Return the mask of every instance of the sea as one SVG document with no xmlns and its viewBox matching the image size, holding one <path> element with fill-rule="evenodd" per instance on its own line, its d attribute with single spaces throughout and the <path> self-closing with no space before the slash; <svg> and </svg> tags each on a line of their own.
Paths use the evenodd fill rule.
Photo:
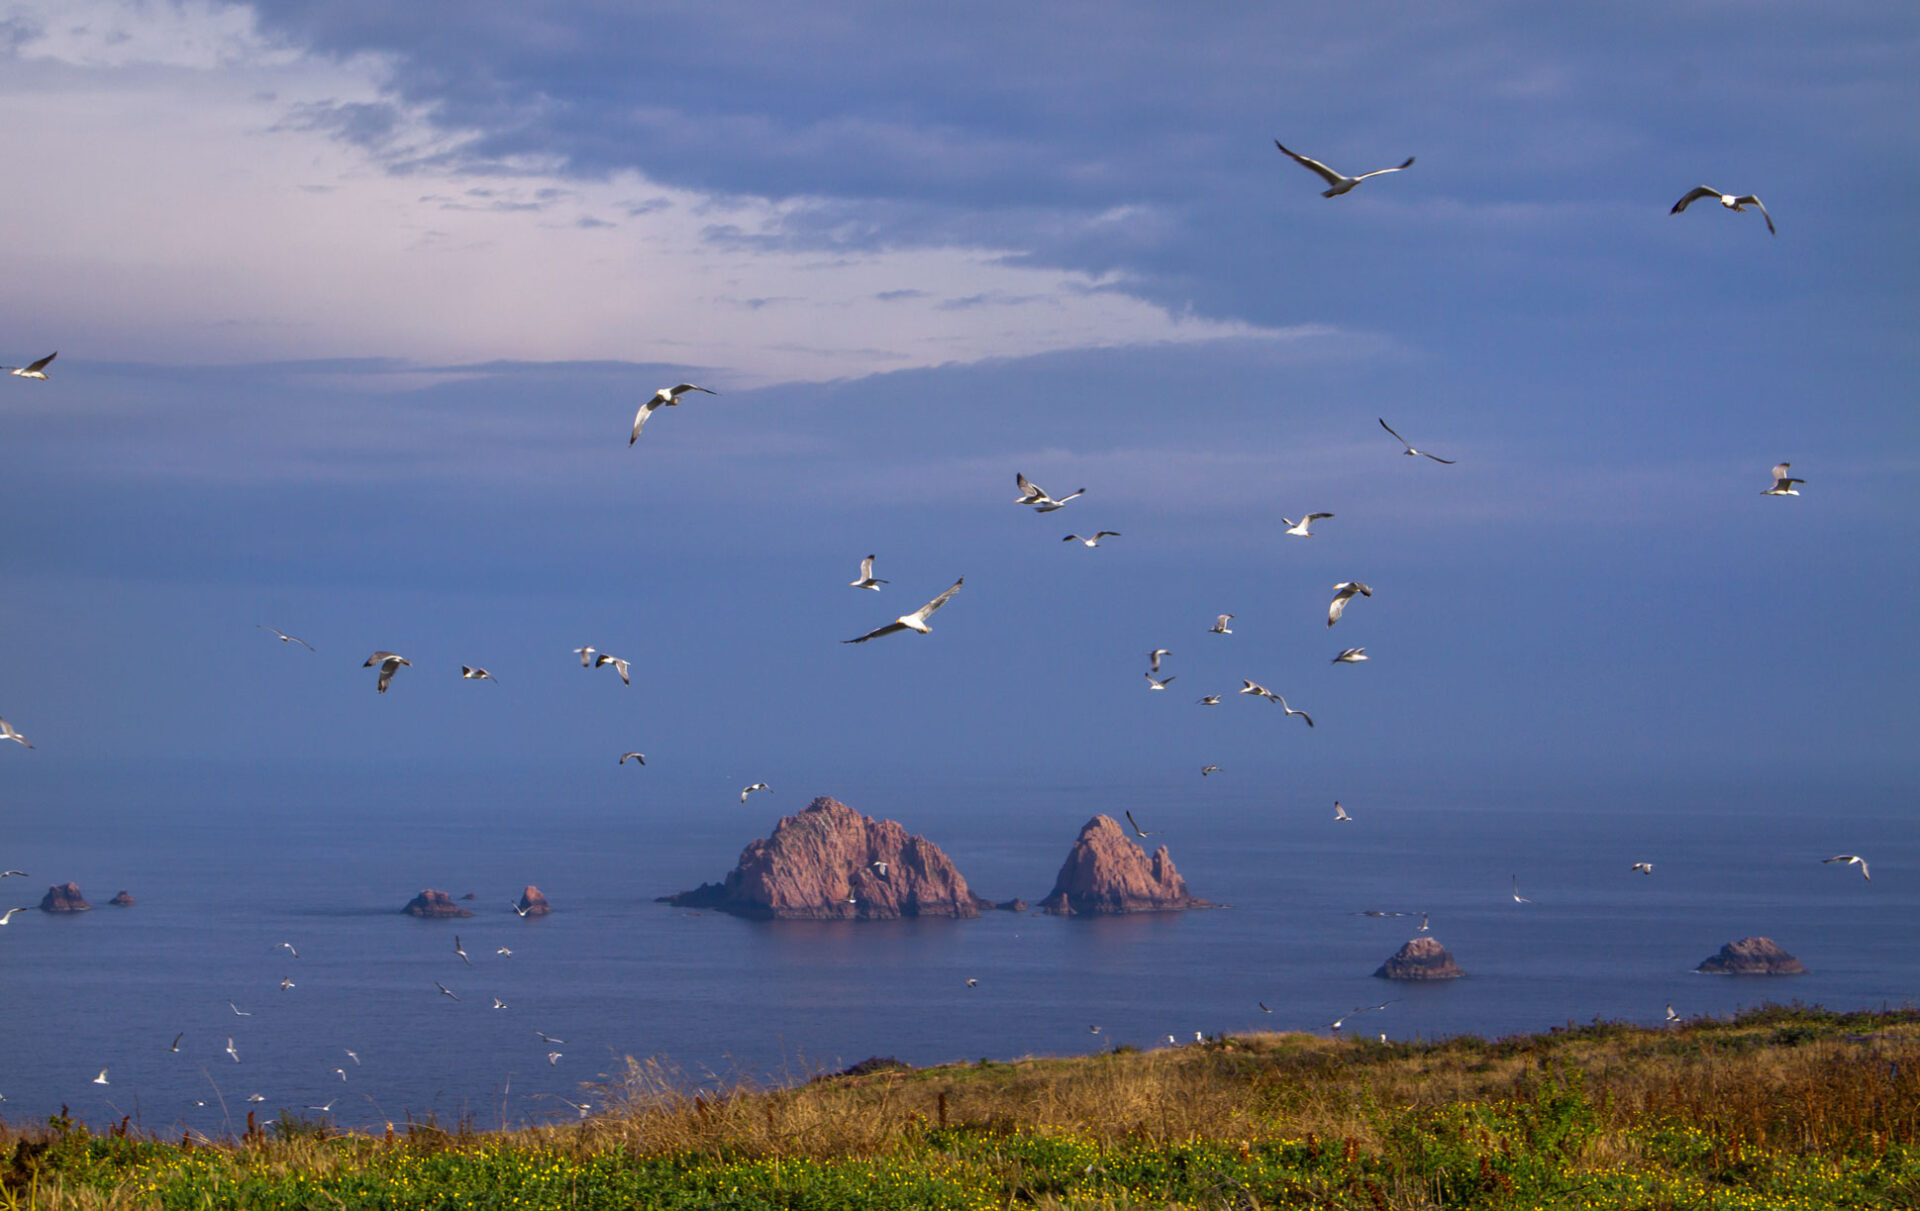
<svg viewBox="0 0 1920 1211">
<path fill-rule="evenodd" d="M 1920 999 L 1920 841 L 1906 784 L 1898 778 L 1574 777 L 1399 771 L 1344 802 L 1353 819 L 1224 771 L 1211 777 L 1064 780 L 987 774 L 799 773 L 750 799 L 628 766 L 621 780 L 564 771 L 264 770 L 202 766 L 45 772 L 22 761 L 8 765 L 0 865 L 30 873 L 0 881 L 0 907 L 27 906 L 0 934 L 0 1118 L 23 1125 L 63 1111 L 90 1124 L 219 1136 L 288 1114 L 364 1130 L 421 1120 L 488 1128 L 571 1120 L 600 1108 L 630 1061 L 657 1061 L 681 1088 L 798 1082 L 878 1055 L 918 1065 L 1191 1044 L 1196 1037 L 1255 1031 L 1345 1032 L 1394 1040 L 1506 1035 L 1611 1019 L 1645 1024 L 1795 1001 L 1839 1010 L 1910 1006 Z M 824 793 L 939 844 L 981 895 L 1040 901 L 1086 820 L 1131 810 L 1213 910 L 1085 920 L 992 911 L 975 920 L 764 922 L 674 908 L 654 898 L 724 876 L 747 843 Z M 1692 970 L 1728 940 L 1767 935 L 1806 963 L 1800 977 L 1708 977 Z M 1421 912 L 1467 975 L 1431 985 L 1388 982 L 1371 973 L 1416 932 Z M 400 910 L 427 887 L 474 895 L 469 920 L 415 920 Z M 34 909 L 48 885 L 75 881 L 95 908 L 67 917 Z M 550 917 L 520 919 L 511 904 L 529 882 L 551 899 Z M 1821 860 L 1841 851 L 1866 855 L 1874 877 Z"/>
</svg>

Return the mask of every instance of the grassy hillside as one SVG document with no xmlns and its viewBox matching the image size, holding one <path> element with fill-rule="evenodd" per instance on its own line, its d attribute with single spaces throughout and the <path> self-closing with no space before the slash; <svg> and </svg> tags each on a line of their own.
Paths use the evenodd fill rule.
<svg viewBox="0 0 1920 1211">
<path fill-rule="evenodd" d="M 1263 1033 L 1156 1051 L 908 1069 L 883 1063 L 787 1089 L 694 1091 L 656 1063 L 632 1061 L 615 1083 L 589 1090 L 594 1116 L 560 1125 L 497 1133 L 411 1122 L 374 1136 L 333 1132 L 326 1122 L 289 1118 L 223 1142 L 146 1138 L 126 1124 L 101 1137 L 65 1120 L 0 1133 L 0 1206 L 59 1208 L 535 1208 L 539 1207 L 1044 1208 L 1920 1208 L 1920 1012 L 1839 1015 L 1796 1007 L 1759 1009 L 1730 1022 L 1691 1022 L 1663 1031 L 1604 1024 L 1490 1042 L 1468 1038 L 1421 1045 Z"/>
</svg>

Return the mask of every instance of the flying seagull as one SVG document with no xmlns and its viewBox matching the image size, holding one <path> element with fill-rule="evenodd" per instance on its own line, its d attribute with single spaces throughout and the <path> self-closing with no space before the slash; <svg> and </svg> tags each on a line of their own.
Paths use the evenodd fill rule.
<svg viewBox="0 0 1920 1211">
<path fill-rule="evenodd" d="M 1282 706 L 1286 716 L 1298 716 L 1304 719 L 1308 727 L 1313 729 L 1314 723 L 1310 715 L 1304 711 L 1291 708 L 1283 696 L 1276 694 L 1269 694 L 1270 699 L 1277 702 Z"/>
<path fill-rule="evenodd" d="M 281 991 L 289 991 L 298 985 L 289 977 L 283 977 L 279 984 Z"/>
<path fill-rule="evenodd" d="M 1653 864 L 1649 862 L 1636 862 L 1631 865 L 1631 871 L 1651 876 L 1653 870 Z"/>
<path fill-rule="evenodd" d="M 184 1036 L 184 1032 L 181 1032 L 176 1035 L 169 1048 L 170 1052 L 178 1053 L 179 1045 Z"/>
<path fill-rule="evenodd" d="M 1206 706 L 1216 706 L 1220 704 L 1220 695 L 1207 695 L 1197 701 L 1196 704 Z"/>
<path fill-rule="evenodd" d="M 879 591 L 879 586 L 891 582 L 887 580 L 876 578 L 872 574 L 875 555 L 870 554 L 861 561 L 858 579 L 849 583 L 850 587 Z"/>
<path fill-rule="evenodd" d="M 1265 1005 L 1263 1001 L 1256 1001 L 1256 1003 L 1260 1009 L 1265 1014 L 1271 1014 L 1273 1011 Z"/>
<path fill-rule="evenodd" d="M 1143 838 L 1160 834 L 1163 830 L 1142 830 L 1128 810 L 1124 813 L 1128 822 L 1137 837 Z"/>
<path fill-rule="evenodd" d="M 679 406 L 679 397 L 690 391 L 717 394 L 711 390 L 688 383 L 659 388 L 654 395 L 639 406 L 630 438 L 630 447 L 637 441 L 646 420 L 651 413 L 663 406 Z"/>
<path fill-rule="evenodd" d="M 584 669 L 593 667 L 593 658 L 597 653 L 597 649 L 590 645 L 572 649 L 580 658 L 581 665 Z"/>
<path fill-rule="evenodd" d="M 289 942 L 283 942 L 278 944 L 280 948 L 284 948 L 288 950 L 292 958 L 298 959 L 300 956 L 296 948 Z"/>
<path fill-rule="evenodd" d="M 29 877 L 27 872 L 9 869 L 5 870 L 0 870 L 0 879 L 8 877 Z"/>
<path fill-rule="evenodd" d="M 456 1001 L 461 999 L 444 985 L 435 980 L 434 982 L 436 987 L 442 995 Z"/>
<path fill-rule="evenodd" d="M 253 1016 L 250 1011 L 240 1011 L 233 1002 L 229 1001 L 230 1008 L 235 1015 L 240 1016 Z"/>
<path fill-rule="evenodd" d="M 1068 542 L 1078 541 L 1088 548 L 1096 548 L 1102 538 L 1124 536 L 1119 532 L 1101 530 L 1091 537 L 1083 537 L 1077 534 L 1070 534 L 1062 540 Z"/>
<path fill-rule="evenodd" d="M 1354 188 L 1362 181 L 1371 177 L 1404 170 L 1414 164 L 1414 157 L 1410 157 L 1396 167 L 1372 171 L 1356 177 L 1346 177 L 1318 161 L 1291 151 L 1275 139 L 1275 146 L 1294 161 L 1322 178 L 1330 187 L 1320 195 L 1329 198 L 1345 194 Z"/>
<path fill-rule="evenodd" d="M 1534 902 L 1529 898 L 1523 897 L 1519 894 L 1517 884 L 1517 875 L 1513 875 L 1513 883 L 1512 898 L 1515 903 L 1530 904 Z"/>
<path fill-rule="evenodd" d="M 1273 693 L 1264 687 L 1249 680 L 1243 679 L 1243 689 L 1236 693 L 1243 695 L 1250 695 L 1271 700 L 1276 697 Z"/>
<path fill-rule="evenodd" d="M 1404 453 L 1408 456 L 1425 456 L 1437 462 L 1448 465 L 1454 465 L 1455 461 L 1442 458 L 1429 452 L 1417 450 L 1381 418 L 1377 418 L 1382 428 L 1402 443 L 1405 448 Z"/>
<path fill-rule="evenodd" d="M 352 1060 L 359 1067 L 361 1062 L 359 1057 L 355 1051 L 343 1048 L 343 1050 Z"/>
<path fill-rule="evenodd" d="M 45 369 L 57 356 L 57 351 L 22 367 L 5 366 L 0 368 L 8 371 L 15 376 L 44 381 L 48 378 Z"/>
<path fill-rule="evenodd" d="M 454 953 L 460 957 L 467 966 L 471 967 L 471 961 L 461 942 L 460 937 L 456 934 L 454 940 L 455 942 Z"/>
<path fill-rule="evenodd" d="M 379 675 L 376 689 L 378 693 L 384 694 L 398 668 L 404 665 L 410 667 L 411 661 L 392 652 L 378 651 L 369 656 L 362 668 L 378 666 Z"/>
<path fill-rule="evenodd" d="M 870 864 L 882 879 L 886 878 L 888 872 L 889 864 L 884 861 L 877 860 Z"/>
<path fill-rule="evenodd" d="M 743 788 L 740 795 L 740 801 L 743 805 L 750 794 L 759 791 L 766 791 L 770 792 L 770 786 L 763 782 L 757 782 Z"/>
<path fill-rule="evenodd" d="M 1155 673 L 1159 671 L 1162 658 L 1171 655 L 1170 649 L 1156 649 L 1149 654 L 1151 672 Z"/>
<path fill-rule="evenodd" d="M 1234 633 L 1226 624 L 1236 616 L 1231 614 L 1222 614 L 1217 616 L 1216 623 L 1209 629 L 1209 633 L 1225 635 Z"/>
<path fill-rule="evenodd" d="M 531 905 L 524 908 L 516 902 L 510 902 L 510 905 L 513 909 L 520 917 L 525 918 L 531 910 Z"/>
<path fill-rule="evenodd" d="M 1293 519 L 1281 518 L 1289 528 L 1284 532 L 1289 535 L 1305 537 L 1311 537 L 1310 527 L 1315 520 L 1331 518 L 1335 516 L 1330 513 L 1308 513 L 1296 524 Z"/>
<path fill-rule="evenodd" d="M 1335 817 L 1336 822 L 1351 822 L 1352 818 L 1343 807 L 1340 801 L 1336 801 L 1334 805 L 1335 809 Z"/>
<path fill-rule="evenodd" d="M 233 1039 L 230 1035 L 224 1050 L 237 1064 L 240 1060 Z"/>
<path fill-rule="evenodd" d="M 0 914 L 0 926 L 4 926 L 8 924 L 14 915 L 22 911 L 26 911 L 26 907 L 14 907 L 6 910 L 4 914 Z"/>
<path fill-rule="evenodd" d="M 555 1051 L 547 1053 L 547 1059 L 550 1066 L 556 1066 L 559 1058 L 562 1058 L 563 1053 Z"/>
<path fill-rule="evenodd" d="M 1334 586 L 1335 596 L 1330 604 L 1326 623 L 1330 628 L 1341 618 L 1348 603 L 1356 594 L 1370 598 L 1372 594 L 1370 586 L 1360 582 L 1340 582 Z"/>
<path fill-rule="evenodd" d="M 1666 1005 L 1665 1014 L 1665 1022 L 1670 1024 L 1679 1022 L 1681 1019 L 1675 1010 L 1671 1003 Z"/>
<path fill-rule="evenodd" d="M 29 749 L 35 747 L 9 723 L 0 717 L 0 739 L 14 741 Z"/>
<path fill-rule="evenodd" d="M 536 1029 L 536 1036 L 542 1041 L 550 1045 L 561 1046 L 566 1045 L 566 1041 L 549 1036 Z"/>
<path fill-rule="evenodd" d="M 1370 659 L 1365 653 L 1365 647 L 1357 647 L 1342 650 L 1331 662 L 1336 663 L 1353 663 L 1364 662 Z"/>
<path fill-rule="evenodd" d="M 278 637 L 282 643 L 297 643 L 313 651 L 312 645 L 303 639 L 280 631 L 276 628 L 260 623 L 256 629 L 264 629 L 268 630 Z"/>
<path fill-rule="evenodd" d="M 511 957 L 513 953 L 509 947 L 502 946 L 496 949 L 496 954 L 503 957 Z M 518 906 L 515 904 L 516 910 Z"/>
<path fill-rule="evenodd" d="M 1763 491 L 1763 494 L 1773 496 L 1798 496 L 1799 492 L 1792 485 L 1806 483 L 1804 479 L 1790 476 L 1791 463 L 1783 462 L 1772 467 L 1774 482 L 1769 489 Z"/>
<path fill-rule="evenodd" d="M 104 1066 L 91 1083 L 102 1085 L 107 1085 L 110 1083 L 107 1078 L 108 1068 Z"/>
<path fill-rule="evenodd" d="M 1430 932 L 1429 913 L 1423 911 L 1421 914 L 1421 922 L 1416 932 Z"/>
<path fill-rule="evenodd" d="M 319 1111 L 323 1113 L 329 1113 L 334 1102 L 338 1100 L 337 1096 L 323 1105 L 310 1105 L 305 1108 L 309 1110 Z"/>
<path fill-rule="evenodd" d="M 256 1092 L 248 1096 L 246 1100 L 251 1103 L 262 1103 L 267 1099 L 261 1094 Z"/>
<path fill-rule="evenodd" d="M 1858 865 L 1864 878 L 1870 880 L 1868 865 L 1865 859 L 1857 855 L 1841 854 L 1823 860 L 1823 864 L 1842 863 L 1850 865 Z"/>
<path fill-rule="evenodd" d="M 629 670 L 629 661 L 602 653 L 596 656 L 592 667 L 611 665 L 619 675 L 624 685 L 630 685 Z"/>
<path fill-rule="evenodd" d="M 1692 203 L 1703 198 L 1715 198 L 1724 208 L 1741 213 L 1750 205 L 1760 210 L 1771 234 L 1778 235 L 1767 209 L 1756 196 L 1750 194 L 1736 197 L 1705 186 L 1697 186 L 1675 203 L 1670 212 L 1675 215 L 1683 212 Z"/>
<path fill-rule="evenodd" d="M 1016 483 L 1022 494 L 1015 503 L 1034 506 L 1037 512 L 1050 512 L 1060 508 L 1086 491 L 1084 487 L 1058 499 L 1051 498 L 1046 492 L 1020 473 L 1016 473 Z"/>
<path fill-rule="evenodd" d="M 844 643 L 857 644 L 879 637 L 909 629 L 925 635 L 931 631 L 926 621 L 947 602 L 961 587 L 965 580 L 962 576 L 955 584 L 913 613 L 902 616 L 892 622 Z"/>
<path fill-rule="evenodd" d="M 1214 765 L 1207 765 L 1202 767 L 1201 774 L 1203 778 L 1208 776 L 1214 772 L 1219 772 L 1221 767 Z"/>
<path fill-rule="evenodd" d="M 487 669 L 462 665 L 462 679 L 477 680 L 495 680 Z"/>
<path fill-rule="evenodd" d="M 1164 690 L 1177 676 L 1170 676 L 1163 680 L 1158 680 L 1154 678 L 1152 673 L 1145 673 L 1144 675 L 1148 680 L 1150 684 L 1150 690 Z"/>
<path fill-rule="evenodd" d="M 978 979 L 973 977 L 968 977 L 966 980 L 966 986 L 970 988 L 974 988 L 978 987 Z"/>
<path fill-rule="evenodd" d="M 505 1002 L 496 996 L 493 999 L 492 1009 L 496 1010 L 504 1010 L 508 1008 Z"/>
<path fill-rule="evenodd" d="M 643 754 L 631 751 L 622 754 L 620 758 L 619 764 L 623 765 L 630 759 L 636 760 L 641 767 L 645 765 L 645 759 Z"/>
</svg>

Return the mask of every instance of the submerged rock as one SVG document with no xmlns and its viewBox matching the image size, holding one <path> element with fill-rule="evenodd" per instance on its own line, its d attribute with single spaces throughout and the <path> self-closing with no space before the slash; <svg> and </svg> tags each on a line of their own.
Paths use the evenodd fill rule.
<svg viewBox="0 0 1920 1211">
<path fill-rule="evenodd" d="M 1190 894 L 1163 844 L 1151 858 L 1127 836 L 1115 820 L 1103 814 L 1093 818 L 1083 828 L 1059 871 L 1054 888 L 1041 903 L 1042 910 L 1055 915 L 1110 915 L 1213 907 L 1210 902 Z"/>
<path fill-rule="evenodd" d="M 1421 935 L 1410 940 L 1372 974 L 1376 977 L 1407 981 L 1426 981 L 1458 978 L 1465 975 L 1452 956 L 1437 939 L 1429 935 Z"/>
<path fill-rule="evenodd" d="M 1804 974 L 1806 970 L 1801 962 L 1767 937 L 1748 937 L 1724 945 L 1719 953 L 1703 961 L 1695 970 L 1706 974 L 1736 974 L 1783 975 Z"/>
<path fill-rule="evenodd" d="M 750 843 L 723 882 L 705 884 L 693 890 L 658 899 L 681 907 L 710 907 L 745 917 L 787 919 L 890 919 L 904 917 L 977 917 L 980 909 L 965 880 L 940 848 L 889 820 L 877 821 L 830 797 L 820 797 L 798 814 L 781 819 L 770 836 Z"/>
<path fill-rule="evenodd" d="M 39 906 L 42 911 L 52 913 L 71 913 L 91 910 L 92 905 L 86 901 L 76 883 L 70 882 L 63 885 L 51 885 Z"/>
<path fill-rule="evenodd" d="M 424 918 L 465 918 L 474 915 L 471 911 L 456 904 L 446 890 L 424 889 L 402 909 L 406 914 Z"/>
<path fill-rule="evenodd" d="M 110 899 L 109 904 L 122 907 L 134 905 L 135 900 L 128 891 L 122 890 Z"/>
<path fill-rule="evenodd" d="M 548 915 L 551 911 L 550 904 L 540 889 L 530 884 L 526 886 L 515 908 L 523 918 Z"/>
</svg>

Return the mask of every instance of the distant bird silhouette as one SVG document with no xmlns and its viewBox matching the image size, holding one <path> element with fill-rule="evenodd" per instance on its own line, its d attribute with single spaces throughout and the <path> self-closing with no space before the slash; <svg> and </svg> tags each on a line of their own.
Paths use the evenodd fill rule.
<svg viewBox="0 0 1920 1211">
<path fill-rule="evenodd" d="M 461 675 L 463 679 L 476 680 L 486 680 L 491 681 L 495 680 L 487 669 L 463 665 Z"/>
<path fill-rule="evenodd" d="M 410 666 L 411 661 L 392 652 L 378 651 L 369 656 L 362 668 L 378 666 L 377 692 L 383 694 L 387 692 L 390 682 L 400 666 Z"/>
<path fill-rule="evenodd" d="M 1159 673 L 1162 658 L 1172 654 L 1168 649 L 1156 649 L 1149 653 L 1150 667 L 1150 672 Z"/>
<path fill-rule="evenodd" d="M 1203 778 L 1208 776 L 1214 772 L 1219 772 L 1221 767 L 1214 765 L 1207 765 L 1202 767 L 1201 774 Z"/>
<path fill-rule="evenodd" d="M 1207 695 L 1196 701 L 1196 704 L 1206 706 L 1216 706 L 1220 704 L 1220 695 Z"/>
<path fill-rule="evenodd" d="M 1870 880 L 1868 865 L 1865 859 L 1857 855 L 1841 854 L 1823 860 L 1823 864 L 1844 863 L 1850 865 L 1858 865 L 1864 878 Z"/>
<path fill-rule="evenodd" d="M 1378 419 L 1381 427 L 1398 440 L 1405 446 L 1404 454 L 1408 456 L 1424 456 L 1437 462 L 1453 466 L 1455 460 L 1448 460 L 1425 451 L 1417 450 L 1381 418 Z"/>
<path fill-rule="evenodd" d="M 457 1002 L 462 999 L 447 988 L 444 984 L 434 981 L 436 987 L 442 995 Z"/>
<path fill-rule="evenodd" d="M 455 945 L 453 949 L 454 953 L 463 960 L 468 967 L 472 966 L 470 958 L 464 949 L 459 936 L 456 934 L 454 939 Z"/>
<path fill-rule="evenodd" d="M 1097 548 L 1103 538 L 1124 536 L 1119 532 L 1107 531 L 1097 531 L 1092 537 L 1083 537 L 1077 534 L 1070 534 L 1063 539 L 1064 542 L 1079 542 L 1087 548 Z"/>
<path fill-rule="evenodd" d="M 1345 176 L 1321 162 L 1292 151 L 1275 139 L 1275 146 L 1294 161 L 1323 179 L 1330 187 L 1320 195 L 1329 199 L 1349 192 L 1366 179 L 1407 169 L 1415 162 L 1414 157 L 1409 157 L 1398 166 L 1364 173 L 1354 177 Z"/>
<path fill-rule="evenodd" d="M 633 759 L 641 766 L 646 765 L 644 755 L 638 752 L 632 751 L 621 754 L 619 764 L 624 765 L 629 759 Z"/>
<path fill-rule="evenodd" d="M 595 668 L 607 665 L 612 665 L 625 685 L 630 685 L 629 671 L 630 665 L 627 660 L 601 653 L 594 658 L 593 664 Z"/>
<path fill-rule="evenodd" d="M 1344 649 L 1332 659 L 1331 663 L 1356 663 L 1370 660 L 1364 647 Z"/>
<path fill-rule="evenodd" d="M 107 1085 L 110 1083 L 108 1079 L 108 1067 L 103 1067 L 91 1083 L 102 1085 Z"/>
<path fill-rule="evenodd" d="M 1694 201 L 1710 197 L 1715 199 L 1726 209 L 1736 212 L 1744 212 L 1746 207 L 1750 205 L 1756 208 L 1762 213 L 1770 233 L 1777 236 L 1777 231 L 1767 209 L 1755 195 L 1736 196 L 1724 194 L 1717 190 L 1703 185 L 1695 187 L 1674 204 L 1669 214 L 1679 214 L 1686 210 Z"/>
<path fill-rule="evenodd" d="M 26 907 L 14 907 L 6 910 L 4 914 L 0 914 L 0 926 L 4 926 L 8 924 L 14 915 L 23 911 L 27 911 Z"/>
<path fill-rule="evenodd" d="M 1236 617 L 1232 614 L 1219 614 L 1213 626 L 1209 628 L 1209 633 L 1226 635 L 1234 633 L 1226 624 Z"/>
<path fill-rule="evenodd" d="M 252 1016 L 251 1011 L 240 1011 L 233 1002 L 229 1001 L 230 1008 L 235 1015 L 240 1016 Z"/>
<path fill-rule="evenodd" d="M 1514 875 L 1513 880 L 1512 900 L 1517 903 L 1528 904 L 1534 903 L 1531 899 L 1521 896 L 1518 891 L 1517 882 L 1517 875 Z"/>
<path fill-rule="evenodd" d="M 260 623 L 256 629 L 264 629 L 268 630 L 278 637 L 282 643 L 297 643 L 311 651 L 315 650 L 310 643 L 300 638 L 280 631 L 276 628 Z"/>
<path fill-rule="evenodd" d="M 597 649 L 589 645 L 573 649 L 575 654 L 579 656 L 582 668 L 593 668 L 593 658 L 597 653 Z"/>
<path fill-rule="evenodd" d="M 1791 463 L 1783 462 L 1771 468 L 1774 481 L 1770 488 L 1763 491 L 1763 495 L 1778 496 L 1797 496 L 1801 494 L 1792 485 L 1806 483 L 1804 479 L 1790 476 Z"/>
<path fill-rule="evenodd" d="M 1149 689 L 1155 691 L 1164 690 L 1177 676 L 1170 676 L 1164 679 L 1155 679 L 1152 673 L 1145 673 L 1144 675 L 1149 682 Z"/>
<path fill-rule="evenodd" d="M 1336 822 L 1351 822 L 1352 818 L 1343 807 L 1340 801 L 1336 801 L 1334 805 L 1335 809 L 1335 816 L 1334 818 Z"/>
<path fill-rule="evenodd" d="M 1648 862 L 1636 862 L 1631 865 L 1631 871 L 1650 876 L 1653 872 L 1653 864 Z"/>
<path fill-rule="evenodd" d="M 1309 728 L 1315 727 L 1312 717 L 1305 711 L 1291 708 L 1284 696 L 1276 694 L 1269 694 L 1270 699 L 1277 702 L 1281 705 L 1286 716 L 1299 716 L 1304 720 Z"/>
<path fill-rule="evenodd" d="M 1160 834 L 1162 830 L 1143 830 L 1132 817 L 1130 810 L 1126 810 L 1124 814 L 1135 835 L 1142 838 Z"/>
<path fill-rule="evenodd" d="M 870 554 L 861 561 L 859 576 L 855 581 L 849 583 L 850 587 L 878 591 L 881 585 L 891 583 L 887 580 L 876 578 L 872 575 L 873 565 L 876 555 Z"/>
<path fill-rule="evenodd" d="M 555 1051 L 547 1053 L 547 1060 L 550 1066 L 556 1066 L 558 1059 L 562 1058 L 563 1053 Z"/>
<path fill-rule="evenodd" d="M 178 1053 L 180 1043 L 184 1037 L 184 1032 L 180 1032 L 173 1038 L 168 1051 Z"/>
<path fill-rule="evenodd" d="M 536 1029 L 536 1036 L 542 1041 L 550 1045 L 561 1046 L 566 1045 L 566 1041 L 551 1037 Z"/>
</svg>

